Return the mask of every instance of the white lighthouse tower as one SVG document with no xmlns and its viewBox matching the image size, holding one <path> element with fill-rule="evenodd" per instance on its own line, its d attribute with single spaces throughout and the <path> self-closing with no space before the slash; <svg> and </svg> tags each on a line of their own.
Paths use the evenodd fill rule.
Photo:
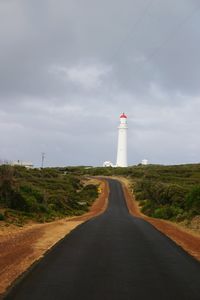
<svg viewBox="0 0 200 300">
<path fill-rule="evenodd" d="M 126 167 L 128 166 L 127 161 L 127 128 L 128 130 L 127 123 L 127 116 L 123 113 L 120 117 L 120 124 L 118 128 L 119 130 L 118 141 L 117 158 L 116 166 L 119 167 Z"/>
</svg>

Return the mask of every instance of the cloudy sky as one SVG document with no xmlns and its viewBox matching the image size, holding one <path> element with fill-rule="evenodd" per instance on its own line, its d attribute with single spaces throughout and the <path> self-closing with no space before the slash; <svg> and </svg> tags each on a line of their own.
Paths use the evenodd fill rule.
<svg viewBox="0 0 200 300">
<path fill-rule="evenodd" d="M 129 135 L 128 155 L 129 165 L 136 164 L 146 157 L 151 163 L 176 164 L 200 161 L 200 29 L 200 4 L 199 0 L 88 0 L 0 0 L 0 159 L 32 161 L 36 166 L 41 164 L 41 152 L 46 152 L 46 166 L 81 165 L 101 165 L 104 160 L 116 161 L 117 128 L 121 111 L 128 114 Z"/>
</svg>

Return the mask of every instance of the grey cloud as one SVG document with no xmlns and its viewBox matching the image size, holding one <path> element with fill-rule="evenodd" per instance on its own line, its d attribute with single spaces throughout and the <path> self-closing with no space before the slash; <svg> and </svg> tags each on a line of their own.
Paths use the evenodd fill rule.
<svg viewBox="0 0 200 300">
<path fill-rule="evenodd" d="M 50 0 L 38 1 L 11 0 L 0 2 L 0 121 L 2 141 L 0 158 L 32 160 L 39 164 L 41 150 L 47 152 L 48 164 L 100 164 L 107 159 L 115 161 L 117 138 L 118 116 L 123 111 L 127 112 L 129 117 L 129 163 L 138 163 L 144 156 L 152 161 L 165 163 L 198 160 L 199 145 L 197 128 L 199 127 L 198 114 L 200 103 L 199 99 L 200 89 L 199 81 L 200 75 L 199 59 L 200 45 L 199 39 L 200 13 L 199 1 L 193 0 L 162 1 L 140 0 L 110 1 L 78 0 L 61 1 Z"/>
</svg>

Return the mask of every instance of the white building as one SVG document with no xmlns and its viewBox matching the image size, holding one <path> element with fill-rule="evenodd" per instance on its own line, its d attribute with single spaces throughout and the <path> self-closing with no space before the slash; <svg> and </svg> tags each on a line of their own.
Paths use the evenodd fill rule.
<svg viewBox="0 0 200 300">
<path fill-rule="evenodd" d="M 106 161 L 103 163 L 103 167 L 114 167 L 113 163 L 110 161 Z"/>
<path fill-rule="evenodd" d="M 148 165 L 148 160 L 147 159 L 143 159 L 141 163 L 143 165 Z"/>
<path fill-rule="evenodd" d="M 31 162 L 25 162 L 18 160 L 16 161 L 11 162 L 11 165 L 14 166 L 22 166 L 28 169 L 30 169 L 34 167 L 33 163 Z"/>
<path fill-rule="evenodd" d="M 120 117 L 120 124 L 118 128 L 119 129 L 118 136 L 118 143 L 117 154 L 117 158 L 116 167 L 126 167 L 128 166 L 127 159 L 127 128 L 128 130 L 127 121 L 127 116 L 123 113 Z"/>
</svg>

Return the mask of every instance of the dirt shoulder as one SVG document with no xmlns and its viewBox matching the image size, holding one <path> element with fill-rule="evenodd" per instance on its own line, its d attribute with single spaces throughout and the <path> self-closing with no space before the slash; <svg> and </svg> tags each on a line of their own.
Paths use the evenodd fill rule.
<svg viewBox="0 0 200 300">
<path fill-rule="evenodd" d="M 131 214 L 137 217 L 142 218 L 152 224 L 153 226 L 166 235 L 174 241 L 180 246 L 187 252 L 200 261 L 200 235 L 194 231 L 184 228 L 177 224 L 172 222 L 159 219 L 152 218 L 147 216 L 142 213 L 141 212 L 137 202 L 130 191 L 129 185 L 129 181 L 127 179 L 121 178 L 115 178 L 118 179 L 122 184 L 126 200 L 127 206 L 129 210 L 130 214 Z"/>
<path fill-rule="evenodd" d="M 28 224 L 21 228 L 14 226 L 5 227 L 0 227 L 0 295 L 5 292 L 8 287 L 37 260 L 44 256 L 45 252 L 49 249 L 76 227 L 91 218 L 104 212 L 107 206 L 109 190 L 108 183 L 104 180 L 99 180 L 101 192 L 98 198 L 91 207 L 89 212 L 77 217 L 67 218 L 49 223 L 41 224 Z"/>
</svg>

